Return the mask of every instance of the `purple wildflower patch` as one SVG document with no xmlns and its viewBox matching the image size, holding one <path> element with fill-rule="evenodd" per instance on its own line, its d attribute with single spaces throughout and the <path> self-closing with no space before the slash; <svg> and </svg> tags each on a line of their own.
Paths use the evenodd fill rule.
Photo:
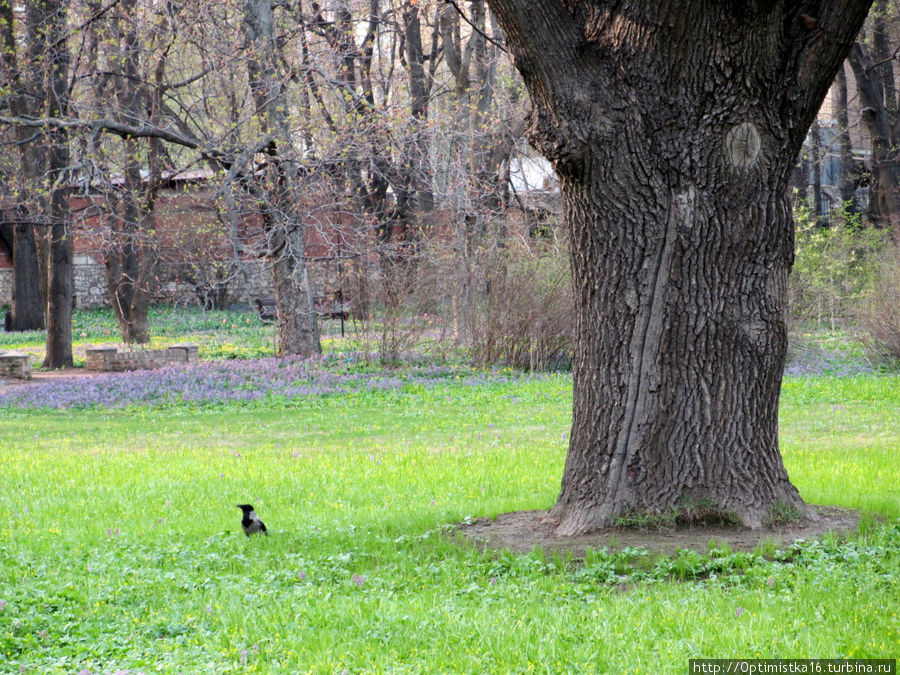
<svg viewBox="0 0 900 675">
<path fill-rule="evenodd" d="M 103 374 L 92 377 L 64 378 L 14 387 L 0 393 L 0 408 L 38 408 L 61 409 L 86 408 L 122 408 L 135 405 L 154 406 L 188 403 L 201 405 L 229 402 L 251 403 L 266 400 L 287 400 L 356 392 L 401 392 L 413 385 L 428 389 L 451 379 L 457 384 L 472 385 L 506 382 L 523 377 L 536 378 L 542 375 L 520 375 L 507 372 L 463 371 L 444 366 L 420 365 L 397 372 L 363 372 L 343 369 L 329 359 L 268 358 L 246 360 L 211 361 L 192 366 L 172 366 L 160 369 Z"/>
</svg>

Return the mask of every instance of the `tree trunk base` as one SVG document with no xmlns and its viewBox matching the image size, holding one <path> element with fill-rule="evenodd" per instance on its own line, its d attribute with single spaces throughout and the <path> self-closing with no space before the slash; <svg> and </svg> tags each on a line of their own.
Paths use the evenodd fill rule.
<svg viewBox="0 0 900 675">
<path fill-rule="evenodd" d="M 683 499 L 671 508 L 637 508 L 627 505 L 623 505 L 558 502 L 542 519 L 543 523 L 553 527 L 558 536 L 580 536 L 610 528 L 639 529 L 660 529 L 706 525 L 736 526 L 752 530 L 757 530 L 813 520 L 817 518 L 816 512 L 800 498 L 792 485 L 780 495 L 766 503 L 742 502 L 737 495 L 694 497 Z"/>
</svg>

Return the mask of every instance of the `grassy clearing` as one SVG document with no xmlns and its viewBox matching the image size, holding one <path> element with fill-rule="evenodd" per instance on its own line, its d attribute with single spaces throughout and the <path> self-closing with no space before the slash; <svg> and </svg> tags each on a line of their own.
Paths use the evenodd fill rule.
<svg viewBox="0 0 900 675">
<path fill-rule="evenodd" d="M 159 348 L 182 342 L 197 344 L 201 360 L 220 359 L 244 359 L 274 355 L 274 330 L 271 324 L 263 324 L 252 311 L 220 310 L 203 311 L 195 307 L 178 308 L 160 305 L 151 308 L 149 314 L 151 338 L 148 348 Z M 121 336 L 112 310 L 108 308 L 74 311 L 72 328 L 73 352 L 76 367 L 85 365 L 85 348 L 92 346 L 121 344 Z M 45 350 L 45 333 L 41 331 L 6 333 L 0 331 L 0 349 L 15 349 L 32 354 L 36 366 L 42 361 Z M 323 349 L 326 353 L 358 347 L 359 325 L 349 321 L 346 326 L 346 338 L 340 338 L 340 322 L 322 320 L 320 324 Z"/>
<path fill-rule="evenodd" d="M 863 508 L 866 532 L 852 543 L 825 541 L 762 557 L 721 551 L 650 561 L 638 551 L 592 554 L 583 564 L 534 553 L 524 556 L 480 552 L 455 540 L 445 526 L 472 517 L 552 505 L 563 466 L 570 415 L 571 379 L 565 375 L 463 384 L 450 374 L 431 388 L 416 386 L 279 400 L 263 405 L 173 405 L 90 411 L 2 410 L 0 431 L 0 672 L 183 672 L 682 672 L 691 657 L 887 657 L 899 652 L 900 464 L 896 460 L 900 430 L 900 390 L 895 377 L 789 378 L 784 387 L 781 430 L 787 469 L 805 497 L 812 502 Z M 273 536 L 247 540 L 239 531 L 237 502 L 254 503 Z"/>
</svg>

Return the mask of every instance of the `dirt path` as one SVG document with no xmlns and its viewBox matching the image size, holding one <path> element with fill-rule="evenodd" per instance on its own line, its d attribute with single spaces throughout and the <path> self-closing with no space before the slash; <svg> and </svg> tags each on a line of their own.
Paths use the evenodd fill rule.
<svg viewBox="0 0 900 675">
<path fill-rule="evenodd" d="M 112 374 L 107 372 L 91 371 L 84 368 L 69 368 L 49 371 L 32 371 L 32 378 L 28 380 L 9 378 L 0 378 L 0 394 L 12 389 L 20 387 L 26 387 L 37 383 L 68 379 L 80 379 Z"/>
</svg>

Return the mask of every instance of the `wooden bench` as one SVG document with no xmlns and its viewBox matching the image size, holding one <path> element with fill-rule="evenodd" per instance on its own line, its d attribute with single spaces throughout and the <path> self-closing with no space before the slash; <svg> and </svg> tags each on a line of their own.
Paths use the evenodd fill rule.
<svg viewBox="0 0 900 675">
<path fill-rule="evenodd" d="M 258 317 L 265 322 L 272 322 L 277 320 L 278 315 L 276 298 L 256 298 L 254 302 L 256 306 Z"/>
<path fill-rule="evenodd" d="M 351 307 L 350 303 L 326 296 L 313 296 L 313 306 L 319 316 L 334 319 L 348 320 Z M 259 319 L 265 322 L 276 321 L 278 316 L 277 303 L 276 298 L 255 298 L 254 302 Z"/>
<path fill-rule="evenodd" d="M 314 307 L 319 316 L 326 317 L 330 319 L 340 319 L 344 321 L 349 320 L 350 308 L 350 303 L 342 301 L 341 297 L 313 296 Z"/>
</svg>

